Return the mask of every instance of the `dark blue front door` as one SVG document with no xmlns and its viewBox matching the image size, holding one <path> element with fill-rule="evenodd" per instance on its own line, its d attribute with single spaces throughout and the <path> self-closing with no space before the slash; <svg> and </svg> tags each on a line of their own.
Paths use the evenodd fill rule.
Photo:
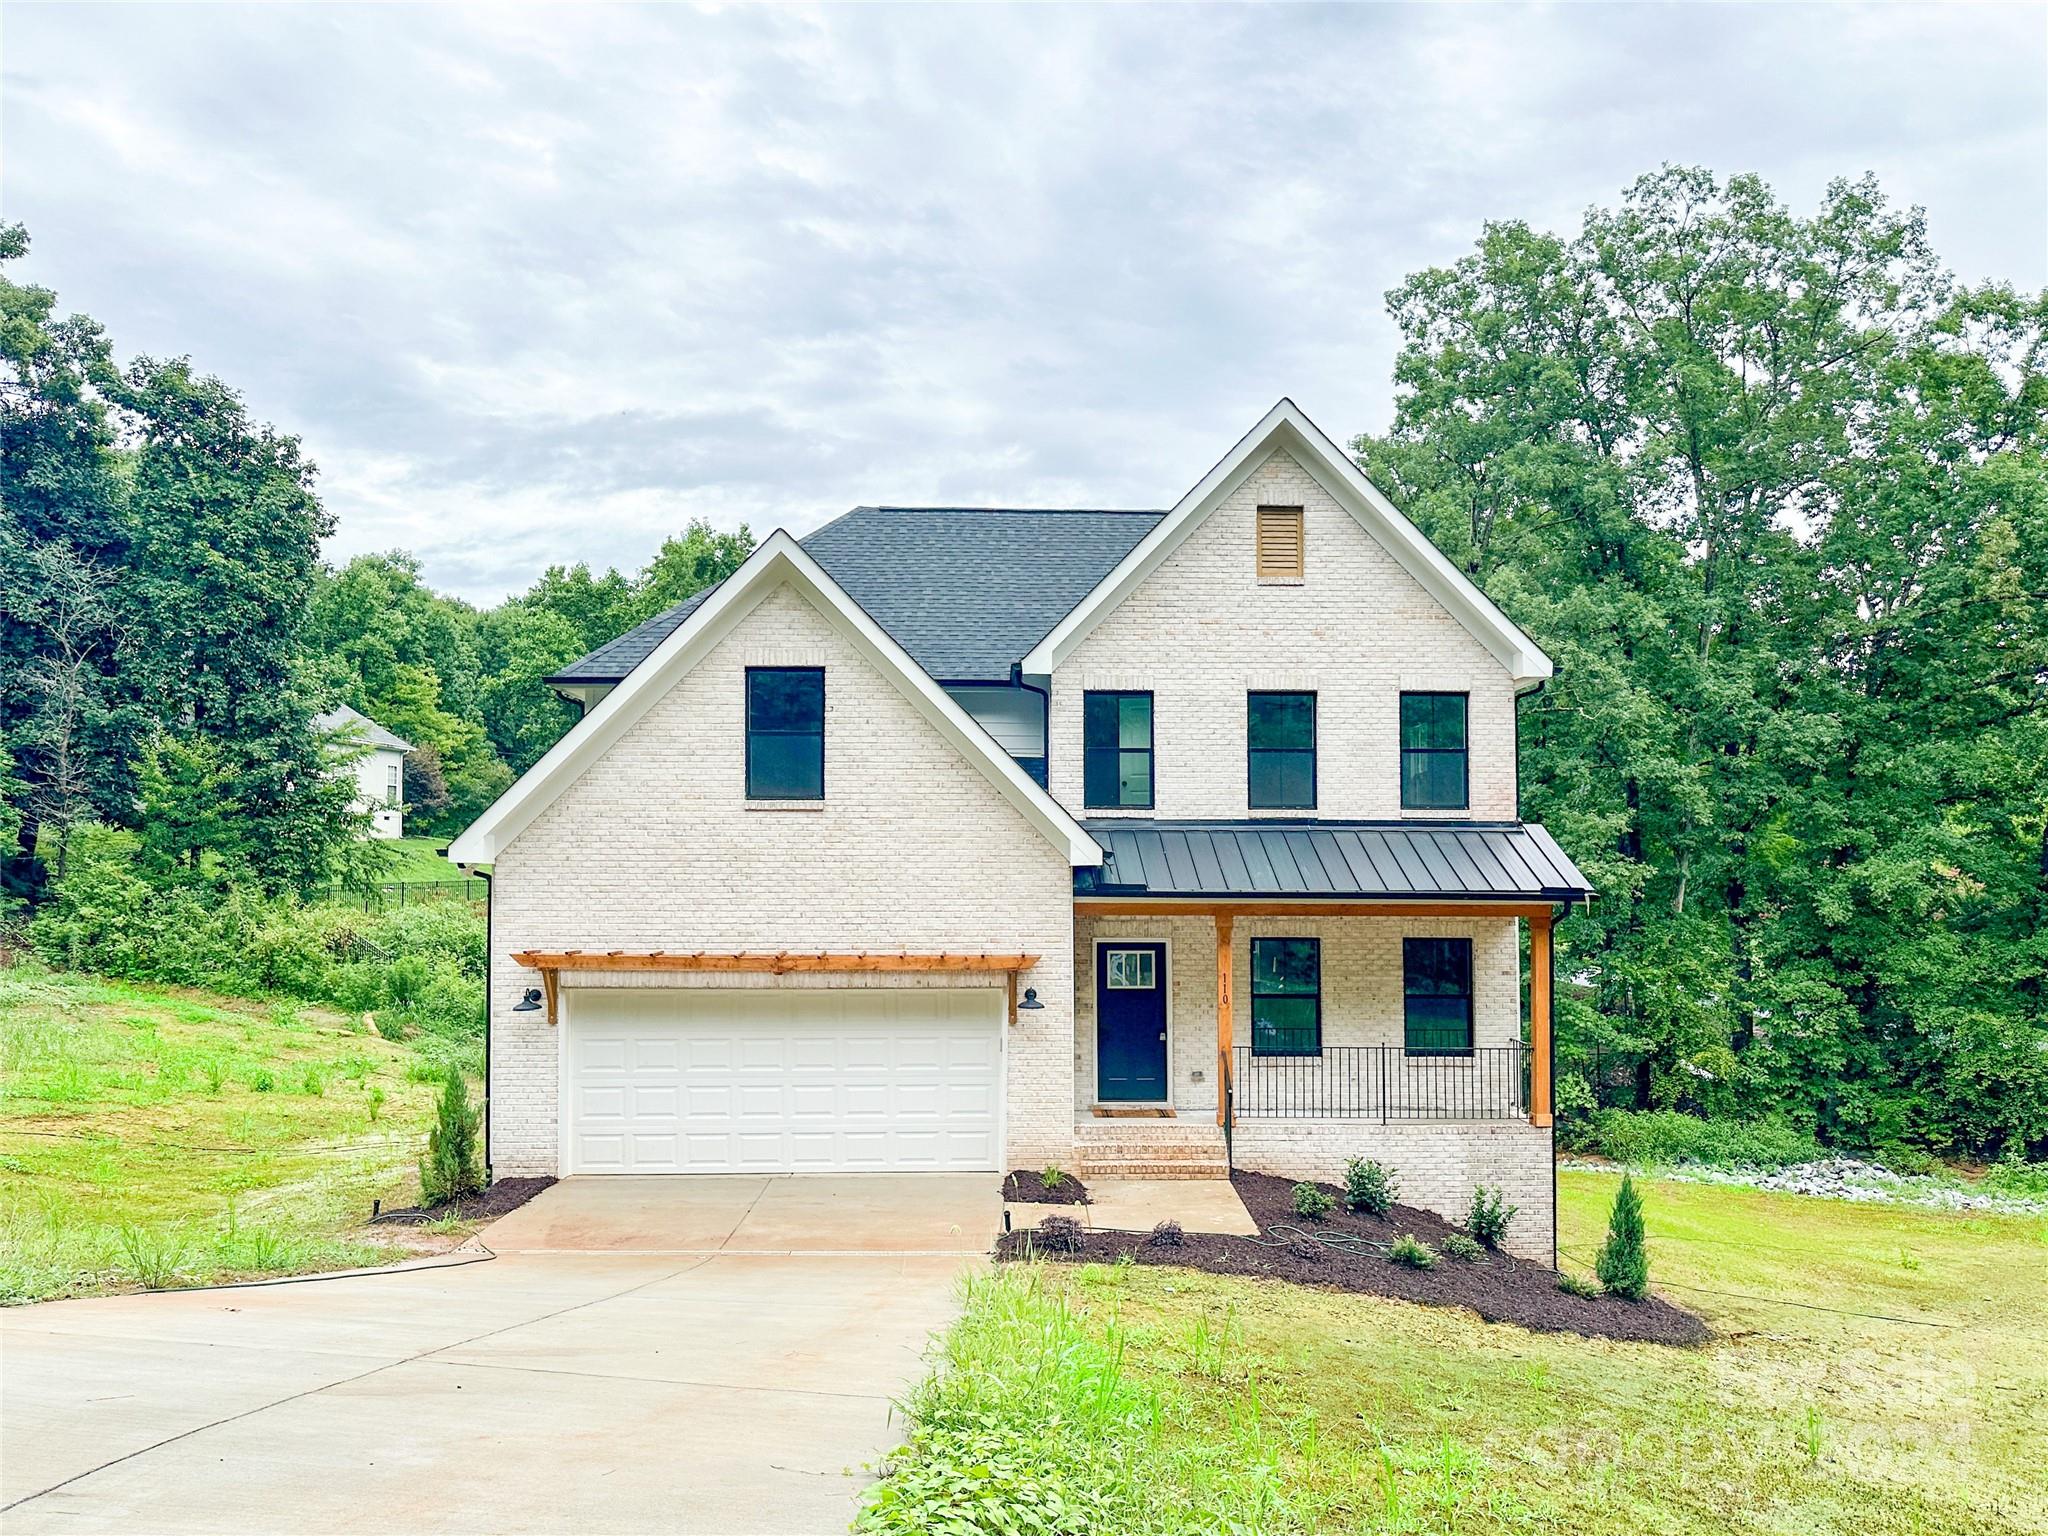
<svg viewBox="0 0 2048 1536">
<path fill-rule="evenodd" d="M 1103 1101 L 1163 1102 L 1167 1097 L 1167 998 L 1166 949 L 1163 943 L 1104 943 L 1097 948 L 1096 1000 L 1097 1004 L 1098 1098 Z"/>
</svg>

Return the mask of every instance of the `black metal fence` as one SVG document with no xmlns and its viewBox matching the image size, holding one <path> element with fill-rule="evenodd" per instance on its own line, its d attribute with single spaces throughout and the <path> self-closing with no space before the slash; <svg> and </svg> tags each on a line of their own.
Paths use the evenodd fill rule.
<svg viewBox="0 0 2048 1536">
<path fill-rule="evenodd" d="M 1498 1120 L 1524 1118 L 1529 1112 L 1530 1047 L 1520 1045 L 1483 1047 L 1456 1054 L 1409 1054 L 1403 1046 L 1325 1046 L 1318 1055 L 1256 1055 L 1248 1045 L 1233 1047 L 1233 1108 L 1236 1118 L 1349 1118 L 1391 1120 Z"/>
<path fill-rule="evenodd" d="M 373 887 L 352 889 L 336 886 L 315 888 L 313 899 L 324 904 L 358 906 L 366 912 L 452 900 L 480 902 L 486 899 L 489 884 L 481 878 L 468 877 L 421 881 L 382 882 Z"/>
</svg>

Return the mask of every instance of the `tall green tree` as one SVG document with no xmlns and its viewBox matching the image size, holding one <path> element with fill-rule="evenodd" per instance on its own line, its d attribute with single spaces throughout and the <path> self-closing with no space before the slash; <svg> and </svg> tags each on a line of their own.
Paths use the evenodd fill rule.
<svg viewBox="0 0 2048 1536">
<path fill-rule="evenodd" d="M 1416 274 L 1388 297 L 1404 336 L 1393 432 L 1355 445 L 1363 464 L 1559 661 L 1559 676 L 1523 709 L 1523 805 L 1579 854 L 1602 899 L 1560 929 L 1561 1037 L 1574 1060 L 1627 1063 L 1630 1079 L 1604 1085 L 1634 1102 L 1750 1110 L 1787 1107 L 1843 1143 L 1989 1147 L 2048 1138 L 2048 1071 L 2041 994 L 2044 654 L 2042 304 L 2000 288 L 1959 294 L 1929 252 L 1919 211 L 1893 209 L 1872 180 L 1835 183 L 1811 216 L 1794 215 L 1759 180 L 1667 167 L 1566 238 L 1503 223 L 1454 266 Z"/>
</svg>

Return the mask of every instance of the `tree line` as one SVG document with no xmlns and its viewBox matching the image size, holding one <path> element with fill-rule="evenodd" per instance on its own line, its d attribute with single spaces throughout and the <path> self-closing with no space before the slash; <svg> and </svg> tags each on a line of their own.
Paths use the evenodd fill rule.
<svg viewBox="0 0 2048 1536">
<path fill-rule="evenodd" d="M 315 731 L 315 714 L 346 703 L 415 744 L 404 776 L 410 829 L 441 836 L 461 829 L 574 722 L 575 712 L 541 683 L 554 669 L 735 568 L 753 546 L 748 532 L 720 533 L 698 519 L 637 574 L 553 566 L 526 592 L 485 610 L 430 591 L 407 554 L 359 556 L 337 570 L 322 563 L 319 544 L 335 530 L 297 439 L 253 420 L 235 391 L 183 359 L 118 361 L 105 330 L 84 314 L 60 314 L 55 293 L 13 281 L 3 266 L 27 253 L 26 231 L 0 225 L 0 850 L 0 901 L 36 896 L 64 872 L 75 828 L 101 823 L 135 830 L 144 872 L 161 883 L 252 884 L 271 893 L 304 891 L 375 867 L 351 779 L 334 772 L 347 749 Z"/>
<path fill-rule="evenodd" d="M 1559 930 L 1560 1034 L 1573 1080 L 1613 1103 L 1748 1114 L 1782 1110 L 1838 1146 L 1981 1153 L 2048 1142 L 2048 378 L 2042 354 L 2048 299 L 1999 283 L 1958 286 L 1937 263 L 1919 210 L 1892 207 L 1872 179 L 1834 183 L 1811 215 L 1794 214 L 1758 178 L 1666 167 L 1565 236 L 1500 222 L 1455 264 L 1416 273 L 1387 296 L 1402 335 L 1394 426 L 1353 446 L 1367 470 L 1558 662 L 1558 676 L 1521 711 L 1523 814 L 1549 825 L 1601 893 Z"/>
<path fill-rule="evenodd" d="M 1559 663 L 1558 676 L 1521 708 L 1523 813 L 1550 826 L 1600 890 L 1558 933 L 1560 1101 L 1782 1118 L 1834 1145 L 1892 1153 L 2048 1150 L 2048 294 L 1954 282 L 1935 259 L 1920 211 L 1893 207 L 1872 179 L 1834 183 L 1811 214 L 1793 213 L 1759 179 L 1666 167 L 1565 235 L 1493 223 L 1455 264 L 1415 273 L 1387 296 L 1402 335 L 1393 426 L 1352 444 L 1363 466 Z M 239 398 L 183 361 L 117 364 L 98 326 L 0 278 L 0 739 L 14 890 L 62 865 L 65 831 L 87 819 L 136 826 L 157 869 L 194 871 L 220 842 L 256 880 L 287 889 L 357 846 L 309 725 L 316 709 L 346 702 L 418 745 L 405 776 L 414 827 L 454 832 L 545 751 L 574 718 L 542 677 L 735 567 L 752 541 L 695 523 L 636 575 L 555 566 L 524 593 L 485 611 L 432 592 L 403 553 L 323 566 L 318 542 L 332 531 L 295 440 L 250 421 Z"/>
</svg>

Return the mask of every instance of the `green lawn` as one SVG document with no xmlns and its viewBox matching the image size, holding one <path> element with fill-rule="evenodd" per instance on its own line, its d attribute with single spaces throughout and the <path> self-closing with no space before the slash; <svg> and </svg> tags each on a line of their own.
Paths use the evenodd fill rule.
<svg viewBox="0 0 2048 1536">
<path fill-rule="evenodd" d="M 1052 1531 L 1337 1531 L 1649 1533 L 2019 1533 L 2048 1529 L 2041 1431 L 2048 1409 L 2048 1218 L 1951 1215 L 1661 1181 L 1645 1182 L 1656 1285 L 1709 1318 L 1723 1337 L 1690 1352 L 1535 1334 L 1444 1309 L 1151 1267 L 1010 1269 L 974 1285 L 967 1314 L 945 1341 L 943 1365 L 909 1404 L 917 1435 L 867 1520 L 878 1529 L 1006 1530 L 995 1509 L 1036 1509 Z M 1588 1270 L 1617 1180 L 1597 1173 L 1566 1173 L 1560 1177 L 1566 1267 Z"/>
<path fill-rule="evenodd" d="M 178 989 L 112 983 L 24 968 L 0 973 L 0 1301 L 19 1301 L 149 1283 L 174 1284 L 380 1263 L 400 1254 L 358 1231 L 375 1198 L 408 1205 L 418 1194 L 415 1168 L 437 1089 L 422 1058 L 342 1015 L 314 1007 L 260 1004 Z"/>
<path fill-rule="evenodd" d="M 445 835 L 430 837 L 406 837 L 389 841 L 388 847 L 393 851 L 394 861 L 386 872 L 378 878 L 386 882 L 423 882 L 461 879 L 461 871 L 437 851 L 448 846 L 450 839 Z"/>
</svg>

